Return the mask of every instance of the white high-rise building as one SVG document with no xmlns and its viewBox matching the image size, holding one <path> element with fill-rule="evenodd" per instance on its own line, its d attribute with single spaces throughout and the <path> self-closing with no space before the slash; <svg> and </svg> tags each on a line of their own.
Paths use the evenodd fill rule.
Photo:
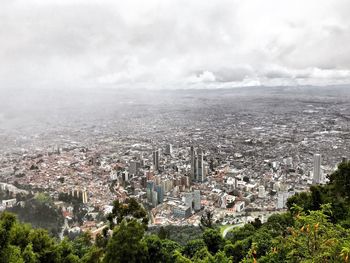
<svg viewBox="0 0 350 263">
<path fill-rule="evenodd" d="M 172 144 L 168 144 L 166 145 L 165 154 L 171 156 L 172 154 Z"/>
<path fill-rule="evenodd" d="M 200 190 L 194 190 L 193 194 L 194 200 L 194 210 L 197 211 L 201 209 L 201 199 Z"/>
<path fill-rule="evenodd" d="M 84 189 L 84 191 L 82 193 L 82 201 L 85 205 L 88 201 L 88 194 L 86 189 Z"/>
<path fill-rule="evenodd" d="M 157 206 L 158 202 L 158 192 L 154 190 L 152 190 L 152 206 L 155 207 Z"/>
<path fill-rule="evenodd" d="M 184 196 L 184 200 L 185 198 L 184 202 L 186 206 L 191 208 L 191 212 L 193 208 L 193 196 L 192 192 L 188 192 L 190 193 L 185 193 Z"/>
<path fill-rule="evenodd" d="M 279 193 L 277 197 L 277 206 L 276 204 L 277 209 L 283 209 L 284 207 L 284 197 L 283 193 Z"/>
<path fill-rule="evenodd" d="M 260 187 L 259 185 L 258 192 L 258 197 L 260 198 L 264 198 L 265 196 L 265 187 L 261 185 Z"/>
<path fill-rule="evenodd" d="M 205 181 L 205 172 L 203 158 L 203 154 L 202 150 L 199 149 L 198 151 L 197 162 L 197 180 L 198 182 L 202 182 Z"/>
<path fill-rule="evenodd" d="M 320 177 L 322 176 L 321 171 L 321 155 L 319 154 L 314 154 L 313 161 L 313 182 L 314 184 L 318 184 L 321 183 L 322 178 Z"/>
<path fill-rule="evenodd" d="M 292 194 L 288 193 L 290 192 L 283 191 L 285 192 L 280 191 L 279 193 L 278 191 L 277 198 L 276 208 L 278 209 L 282 209 L 286 208 L 287 201 L 288 199 Z"/>
</svg>

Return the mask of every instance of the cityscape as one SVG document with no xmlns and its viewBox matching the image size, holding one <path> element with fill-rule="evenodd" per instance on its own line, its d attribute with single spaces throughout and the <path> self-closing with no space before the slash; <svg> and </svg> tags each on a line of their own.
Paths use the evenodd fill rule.
<svg viewBox="0 0 350 263">
<path fill-rule="evenodd" d="M 213 212 L 215 221 L 225 225 L 240 225 L 258 218 L 264 223 L 271 214 L 285 211 L 287 199 L 296 193 L 306 191 L 311 185 L 327 183 L 327 176 L 334 171 L 338 163 L 347 158 L 349 146 L 349 91 L 342 87 L 330 87 L 342 94 L 338 97 L 328 97 L 329 88 L 279 88 L 252 88 L 223 90 L 215 93 L 201 90 L 189 91 L 176 96 L 173 102 L 169 103 L 173 93 L 165 94 L 155 93 L 162 102 L 155 103 L 135 100 L 121 120 L 103 124 L 106 119 L 100 119 L 100 124 L 86 127 L 84 122 L 76 123 L 76 130 L 83 129 L 82 133 L 67 132 L 63 137 L 58 129 L 53 136 L 49 125 L 42 130 L 20 139 L 18 135 L 15 139 L 3 129 L 1 135 L 6 148 L 2 148 L 0 163 L 2 189 L 11 189 L 13 199 L 2 200 L 2 210 L 15 204 L 16 191 L 45 192 L 50 194 L 57 206 L 63 208 L 63 216 L 70 221 L 65 227 L 71 231 L 100 231 L 104 223 L 94 219 L 98 213 L 106 215 L 112 210 L 114 200 L 124 200 L 131 197 L 135 198 L 146 207 L 150 217 L 149 226 L 170 225 L 199 225 L 201 216 L 208 210 Z M 63 192 L 82 201 L 87 215 L 80 224 L 72 220 L 74 208 L 58 199 Z M 249 102 L 264 94 L 254 106 Z M 146 115 L 141 114 L 145 107 L 153 110 Z M 108 116 L 112 110 L 108 105 L 103 111 Z M 127 93 L 115 92 L 117 96 L 131 96 Z"/>
<path fill-rule="evenodd" d="M 219 1 L 187 0 L 10 0 L 0 2 L 0 263 L 322 263 L 350 263 L 350 45 L 350 1 L 342 0 L 223 0 Z"/>
</svg>

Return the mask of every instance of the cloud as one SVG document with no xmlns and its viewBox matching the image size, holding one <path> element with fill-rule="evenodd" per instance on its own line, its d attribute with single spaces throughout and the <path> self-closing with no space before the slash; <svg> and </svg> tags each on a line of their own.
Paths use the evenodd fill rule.
<svg viewBox="0 0 350 263">
<path fill-rule="evenodd" d="M 22 87 L 40 86 L 49 88 L 66 86 L 71 87 L 150 87 L 157 88 L 216 87 L 259 85 L 299 85 L 308 84 L 321 85 L 349 83 L 350 57 L 350 17 L 350 3 L 345 0 L 289 0 L 285 1 L 271 0 L 226 0 L 216 1 L 154 0 L 144 1 L 138 0 L 122 1 L 100 0 L 17 0 L 0 2 L 0 88 L 17 86 Z"/>
<path fill-rule="evenodd" d="M 189 82 L 190 83 L 199 83 L 214 82 L 216 79 L 215 75 L 211 72 L 207 71 L 204 71 L 197 75 L 191 76 L 190 75 Z"/>
</svg>

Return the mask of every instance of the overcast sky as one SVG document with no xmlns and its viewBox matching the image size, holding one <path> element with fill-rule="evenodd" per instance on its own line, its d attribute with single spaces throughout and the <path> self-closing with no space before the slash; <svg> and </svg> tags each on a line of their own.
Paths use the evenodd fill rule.
<svg viewBox="0 0 350 263">
<path fill-rule="evenodd" d="M 90 0 L 0 0 L 0 88 L 13 87 L 134 87 L 157 88 L 222 87 L 260 85 L 320 85 L 350 83 L 350 0 L 219 0 L 215 1 L 195 0 L 122 0 L 118 1 Z"/>
</svg>

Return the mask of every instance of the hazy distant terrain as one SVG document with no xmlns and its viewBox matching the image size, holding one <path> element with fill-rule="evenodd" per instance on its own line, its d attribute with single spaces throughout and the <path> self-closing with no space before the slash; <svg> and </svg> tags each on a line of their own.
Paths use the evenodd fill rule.
<svg viewBox="0 0 350 263">
<path fill-rule="evenodd" d="M 0 137 L 2 150 L 10 150 L 15 147 L 30 144 L 32 139 L 40 137 L 40 145 L 52 144 L 51 139 L 58 140 L 72 139 L 93 141 L 95 133 L 114 134 L 134 134 L 185 127 L 194 128 L 203 121 L 210 122 L 214 127 L 217 120 L 233 114 L 244 119 L 245 114 L 251 114 L 251 119 L 255 116 L 279 116 L 281 122 L 288 121 L 289 115 L 295 115 L 304 111 L 307 105 L 319 106 L 345 117 L 350 117 L 350 87 L 344 86 L 332 86 L 330 87 L 252 87 L 212 90 L 135 90 L 93 89 L 52 90 L 34 89 L 24 90 L 0 90 Z"/>
</svg>

